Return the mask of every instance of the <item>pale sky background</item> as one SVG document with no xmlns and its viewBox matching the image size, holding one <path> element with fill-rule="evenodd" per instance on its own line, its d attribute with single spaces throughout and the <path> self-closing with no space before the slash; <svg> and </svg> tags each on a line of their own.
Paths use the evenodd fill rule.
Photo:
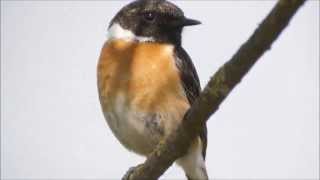
<svg viewBox="0 0 320 180">
<path fill-rule="evenodd" d="M 98 99 L 96 84 L 96 66 L 101 47 L 106 38 L 107 25 L 113 16 L 128 1 L 1 1 L 1 178 L 62 178 L 67 179 L 90 178 L 120 179 L 128 168 L 142 162 L 144 158 L 126 150 L 111 133 L 103 117 Z M 298 12 L 288 27 L 267 53 L 258 62 L 222 105 L 218 111 L 208 122 L 209 139 L 206 164 L 210 178 L 263 178 L 267 179 L 292 178 L 319 178 L 319 1 L 309 1 Z M 188 16 L 203 21 L 201 26 L 187 28 L 184 33 L 183 45 L 193 59 L 201 80 L 202 88 L 209 78 L 223 63 L 229 59 L 254 30 L 277 1 L 175 1 Z M 174 165 L 161 178 L 166 179 L 184 179 L 184 173 L 180 168 Z"/>
</svg>

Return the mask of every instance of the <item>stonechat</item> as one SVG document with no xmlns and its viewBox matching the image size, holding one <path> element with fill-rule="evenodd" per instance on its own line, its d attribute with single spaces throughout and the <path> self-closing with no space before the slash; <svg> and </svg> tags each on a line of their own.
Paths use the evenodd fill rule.
<svg viewBox="0 0 320 180">
<path fill-rule="evenodd" d="M 128 149 L 145 156 L 152 152 L 161 139 L 165 138 L 178 127 L 190 106 L 199 95 L 201 90 L 198 75 L 190 57 L 181 45 L 181 36 L 184 26 L 199 25 L 200 21 L 186 18 L 182 10 L 172 3 L 165 0 L 137 0 L 127 5 L 120 10 L 111 21 L 108 30 L 108 38 L 102 49 L 97 68 L 98 88 L 100 101 L 105 118 L 110 128 L 118 140 Z M 200 134 L 194 140 L 184 156 L 176 160 L 176 163 L 182 167 L 188 179 L 208 179 L 205 163 L 205 159 L 207 143 L 207 130 L 205 126 Z"/>
</svg>

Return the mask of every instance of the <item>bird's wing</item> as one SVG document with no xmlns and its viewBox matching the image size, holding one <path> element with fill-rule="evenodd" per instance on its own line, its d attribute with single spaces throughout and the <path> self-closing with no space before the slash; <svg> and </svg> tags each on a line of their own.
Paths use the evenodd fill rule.
<svg viewBox="0 0 320 180">
<path fill-rule="evenodd" d="M 199 80 L 198 75 L 194 66 L 191 59 L 185 50 L 181 47 L 176 47 L 175 49 L 176 61 L 176 65 L 178 68 L 180 72 L 180 77 L 188 100 L 190 104 L 191 105 L 192 105 L 196 98 L 200 95 L 201 89 Z M 199 135 L 201 139 L 202 143 L 202 153 L 204 160 L 206 155 L 207 141 L 207 129 L 206 125 L 205 125 Z"/>
</svg>

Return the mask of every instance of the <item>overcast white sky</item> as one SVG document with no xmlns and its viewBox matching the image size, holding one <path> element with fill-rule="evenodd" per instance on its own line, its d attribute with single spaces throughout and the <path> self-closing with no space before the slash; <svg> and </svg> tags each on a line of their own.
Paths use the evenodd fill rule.
<svg viewBox="0 0 320 180">
<path fill-rule="evenodd" d="M 103 117 L 98 100 L 96 84 L 96 65 L 101 47 L 106 38 L 107 25 L 113 16 L 127 1 L 1 1 L 1 178 L 94 178 L 119 179 L 128 168 L 142 162 L 144 158 L 130 152 L 120 145 L 107 126 Z M 208 122 L 209 142 L 207 153 L 207 165 L 209 176 L 215 178 L 319 178 L 319 17 L 319 1 L 309 1 L 298 12 L 288 27 L 272 47 L 260 60 L 222 105 L 218 111 Z M 175 1 L 188 16 L 202 21 L 203 25 L 186 29 L 184 33 L 183 44 L 193 59 L 203 87 L 209 78 L 224 62 L 228 60 L 253 31 L 270 10 L 276 1 Z M 162 178 L 179 179 L 184 178 L 183 171 L 176 166 L 172 166 Z"/>
</svg>

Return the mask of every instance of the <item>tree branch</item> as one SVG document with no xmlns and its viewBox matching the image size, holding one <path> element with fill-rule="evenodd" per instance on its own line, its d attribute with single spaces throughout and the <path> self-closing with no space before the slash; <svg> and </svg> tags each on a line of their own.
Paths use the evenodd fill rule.
<svg viewBox="0 0 320 180">
<path fill-rule="evenodd" d="M 191 141 L 200 131 L 207 120 L 219 107 L 219 106 L 232 90 L 241 80 L 255 63 L 266 51 L 270 49 L 272 43 L 276 40 L 283 30 L 288 24 L 290 20 L 296 12 L 303 4 L 306 0 L 279 0 L 279 1 L 269 14 L 255 31 L 253 35 L 244 43 L 232 58 L 219 69 L 211 79 L 198 98 L 187 112 L 184 117 L 183 121 L 176 131 L 169 135 L 165 140 L 161 141 L 152 153 L 148 157 L 144 163 L 134 168 L 124 179 L 137 180 L 146 179 L 151 180 L 156 179 L 162 175 L 172 164 L 175 160 L 185 154 L 189 146 Z"/>
</svg>

